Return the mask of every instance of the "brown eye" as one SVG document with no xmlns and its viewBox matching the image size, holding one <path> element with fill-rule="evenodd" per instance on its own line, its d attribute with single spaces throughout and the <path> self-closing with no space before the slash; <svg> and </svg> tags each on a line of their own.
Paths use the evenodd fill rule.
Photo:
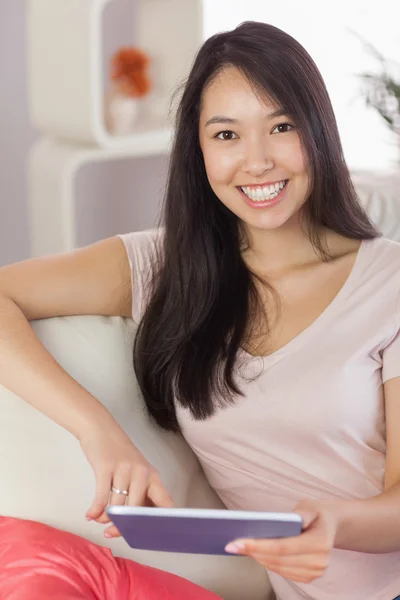
<svg viewBox="0 0 400 600">
<path fill-rule="evenodd" d="M 228 140 L 236 139 L 234 138 L 237 137 L 235 133 L 229 130 L 224 130 L 226 131 L 219 132 L 215 137 L 218 139 L 225 140 L 229 141 Z"/>
<path fill-rule="evenodd" d="M 289 131 L 292 129 L 294 129 L 294 127 L 288 123 L 284 123 L 277 125 L 274 129 L 272 133 L 276 132 L 279 133 L 284 133 Z M 277 130 L 279 131 L 276 131 Z"/>
</svg>

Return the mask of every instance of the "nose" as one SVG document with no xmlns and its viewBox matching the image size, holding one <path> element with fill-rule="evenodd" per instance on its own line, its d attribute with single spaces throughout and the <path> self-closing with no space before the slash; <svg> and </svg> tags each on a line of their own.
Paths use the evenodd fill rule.
<svg viewBox="0 0 400 600">
<path fill-rule="evenodd" d="M 250 176 L 257 177 L 261 177 L 266 172 L 274 168 L 275 164 L 270 152 L 269 152 L 265 142 L 252 140 L 252 142 L 247 145 L 243 165 L 243 171 Z"/>
</svg>

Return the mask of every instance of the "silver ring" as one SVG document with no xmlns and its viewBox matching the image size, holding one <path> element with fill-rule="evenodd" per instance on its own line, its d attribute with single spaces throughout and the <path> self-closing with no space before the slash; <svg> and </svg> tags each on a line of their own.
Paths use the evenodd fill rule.
<svg viewBox="0 0 400 600">
<path fill-rule="evenodd" d="M 129 495 L 129 491 L 127 490 L 121 490 L 117 488 L 113 487 L 111 487 L 111 491 L 116 494 L 127 496 Z"/>
</svg>

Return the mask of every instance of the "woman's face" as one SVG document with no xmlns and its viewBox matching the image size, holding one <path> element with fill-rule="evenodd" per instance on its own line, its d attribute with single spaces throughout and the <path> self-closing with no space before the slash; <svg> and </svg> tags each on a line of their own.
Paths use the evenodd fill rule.
<svg viewBox="0 0 400 600">
<path fill-rule="evenodd" d="M 200 144 L 203 153 L 208 180 L 215 194 L 247 227 L 265 230 L 276 229 L 297 218 L 308 197 L 309 185 L 309 176 L 298 133 L 288 115 L 275 113 L 279 108 L 271 102 L 263 100 L 255 94 L 249 83 L 236 68 L 230 67 L 221 72 L 204 92 L 199 125 Z"/>
</svg>

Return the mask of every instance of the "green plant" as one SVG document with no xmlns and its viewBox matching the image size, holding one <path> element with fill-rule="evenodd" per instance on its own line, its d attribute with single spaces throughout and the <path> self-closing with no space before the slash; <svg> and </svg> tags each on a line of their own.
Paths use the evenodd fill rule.
<svg viewBox="0 0 400 600">
<path fill-rule="evenodd" d="M 400 136 L 400 76 L 397 78 L 392 74 L 399 65 L 384 58 L 382 54 L 371 44 L 364 42 L 364 44 L 380 65 L 380 72 L 376 73 L 364 72 L 359 75 L 364 82 L 363 91 L 367 106 L 373 107 L 380 115 L 393 132 Z"/>
</svg>

